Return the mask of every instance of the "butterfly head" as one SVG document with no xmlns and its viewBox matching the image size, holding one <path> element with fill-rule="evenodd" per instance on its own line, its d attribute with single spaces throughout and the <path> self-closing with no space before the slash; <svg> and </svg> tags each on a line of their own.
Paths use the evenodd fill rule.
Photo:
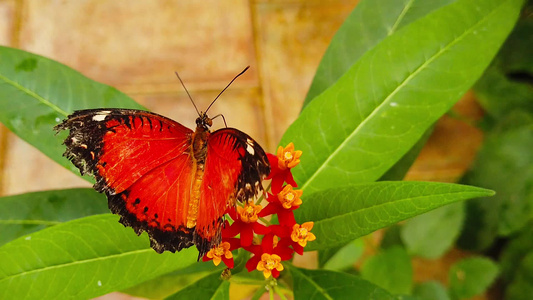
<svg viewBox="0 0 533 300">
<path fill-rule="evenodd" d="M 196 120 L 196 126 L 204 129 L 207 130 L 212 126 L 212 119 L 208 117 L 207 113 L 205 112 L 201 112 Z"/>
</svg>

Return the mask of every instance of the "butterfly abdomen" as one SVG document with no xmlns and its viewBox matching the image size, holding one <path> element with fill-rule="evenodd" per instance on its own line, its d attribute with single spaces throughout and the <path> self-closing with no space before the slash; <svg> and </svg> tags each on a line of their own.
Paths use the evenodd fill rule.
<svg viewBox="0 0 533 300">
<path fill-rule="evenodd" d="M 196 222 L 198 218 L 199 205 L 201 194 L 201 188 L 204 177 L 205 163 L 207 152 L 207 140 L 209 136 L 209 131 L 203 127 L 198 126 L 192 136 L 191 147 L 190 147 L 192 162 L 192 181 L 190 197 L 188 205 L 186 220 L 186 228 L 192 228 L 196 226 Z"/>
<path fill-rule="evenodd" d="M 204 165 L 202 164 L 198 165 L 197 163 L 196 170 L 192 183 L 191 192 L 191 197 L 189 201 L 188 209 L 187 214 L 187 222 L 186 224 L 187 228 L 192 228 L 196 226 L 196 222 L 198 217 L 199 203 L 200 198 L 201 194 L 200 190 L 202 185 L 204 174 Z"/>
</svg>

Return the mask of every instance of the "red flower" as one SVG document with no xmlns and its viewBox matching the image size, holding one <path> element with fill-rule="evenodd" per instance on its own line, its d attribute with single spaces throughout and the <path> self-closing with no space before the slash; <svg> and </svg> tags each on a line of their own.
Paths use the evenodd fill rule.
<svg viewBox="0 0 533 300">
<path fill-rule="evenodd" d="M 289 248 L 287 243 L 278 243 L 278 239 L 271 232 L 270 234 L 265 235 L 262 241 L 261 245 L 253 245 L 249 247 L 245 247 L 246 250 L 254 254 L 246 263 L 246 267 L 249 272 L 256 270 L 262 271 L 266 279 L 271 275 L 275 278 L 279 277 L 279 272 L 284 269 L 281 265 L 281 261 L 290 260 L 294 251 L 293 249 Z"/>
<path fill-rule="evenodd" d="M 210 250 L 203 256 L 202 261 L 206 262 L 207 261 L 212 260 L 216 267 L 219 265 L 221 261 L 230 269 L 234 267 L 234 263 L 233 256 L 231 251 L 236 249 L 240 247 L 238 239 L 224 239 L 219 245 L 214 247 Z"/>
<path fill-rule="evenodd" d="M 298 190 L 293 190 L 293 187 L 288 183 L 278 195 L 267 194 L 267 200 L 269 203 L 259 214 L 258 213 L 259 217 L 263 217 L 274 214 L 277 214 L 280 225 L 292 227 L 296 222 L 294 218 L 293 210 L 298 208 L 302 201 L 300 197 L 304 191 Z"/>
<path fill-rule="evenodd" d="M 269 278 L 271 275 L 275 278 L 279 277 L 279 273 L 284 269 L 282 264 L 281 263 L 281 257 L 275 254 L 272 254 L 264 253 L 261 255 L 261 259 L 257 264 L 257 265 L 256 269 L 263 272 L 265 279 Z"/>
<path fill-rule="evenodd" d="M 258 218 L 258 214 L 262 208 L 260 205 L 256 205 L 249 201 L 244 207 L 237 207 L 237 211 L 231 209 L 228 213 L 234 221 L 232 225 L 223 229 L 222 234 L 222 238 L 229 238 L 240 234 L 240 243 L 243 247 L 252 245 L 254 233 L 261 235 L 267 234 L 270 230 L 264 225 L 257 222 Z"/>
<path fill-rule="evenodd" d="M 281 146 L 278 148 L 277 155 L 267 154 L 271 167 L 271 171 L 266 179 L 272 179 L 271 188 L 273 193 L 278 194 L 281 190 L 282 186 L 284 182 L 286 182 L 294 187 L 298 186 L 294 180 L 291 171 L 289 170 L 299 164 L 302 151 L 295 151 L 293 143 L 291 142 L 284 148 Z"/>
</svg>

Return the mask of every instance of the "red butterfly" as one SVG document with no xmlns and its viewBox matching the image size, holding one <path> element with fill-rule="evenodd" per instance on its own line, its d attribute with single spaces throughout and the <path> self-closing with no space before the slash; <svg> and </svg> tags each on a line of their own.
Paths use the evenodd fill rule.
<svg viewBox="0 0 533 300">
<path fill-rule="evenodd" d="M 96 177 L 95 190 L 107 194 L 109 207 L 112 212 L 121 216 L 120 221 L 123 225 L 132 227 L 137 234 L 148 232 L 152 248 L 159 253 L 166 251 L 176 252 L 195 244 L 201 256 L 220 243 L 223 215 L 228 208 L 234 208 L 236 200 L 245 201 L 255 196 L 263 189 L 261 181 L 271 170 L 265 151 L 248 135 L 234 128 L 223 128 L 211 133 L 209 129 L 213 120 L 207 116 L 207 112 L 199 112 L 195 132 L 176 122 L 158 114 L 140 110 L 103 108 L 76 111 L 60 124 L 55 127 L 56 131 L 68 129 L 70 133 L 64 142 L 67 148 L 64 154 L 83 173 Z"/>
</svg>

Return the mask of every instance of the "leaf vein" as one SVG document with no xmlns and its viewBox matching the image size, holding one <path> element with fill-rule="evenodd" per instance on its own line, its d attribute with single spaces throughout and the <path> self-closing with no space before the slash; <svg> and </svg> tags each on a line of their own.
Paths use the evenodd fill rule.
<svg viewBox="0 0 533 300">
<path fill-rule="evenodd" d="M 34 92 L 14 81 L 10 80 L 4 76 L 0 74 L 0 80 L 2 80 L 6 83 L 16 88 L 32 97 L 36 99 L 47 106 L 66 117 L 68 114 L 60 108 L 54 104 Z"/>
</svg>

